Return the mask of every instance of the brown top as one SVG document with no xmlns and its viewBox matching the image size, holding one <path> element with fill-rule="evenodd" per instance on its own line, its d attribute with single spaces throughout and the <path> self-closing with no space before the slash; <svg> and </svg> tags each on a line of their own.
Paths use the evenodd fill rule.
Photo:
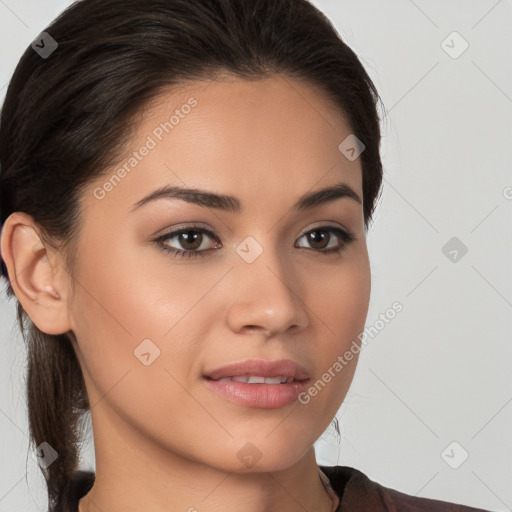
<svg viewBox="0 0 512 512">
<path fill-rule="evenodd" d="M 329 478 L 332 488 L 341 500 L 335 512 L 493 512 L 491 511 L 432 499 L 413 496 L 383 486 L 376 482 L 371 480 L 363 473 L 355 468 L 344 466 L 319 466 L 322 472 Z M 91 488 L 94 482 L 95 474 L 90 471 L 76 471 L 73 476 L 67 488 L 61 496 L 61 502 L 48 512 L 78 512 L 78 502 Z"/>
<path fill-rule="evenodd" d="M 318 466 L 327 475 L 335 492 L 340 496 L 340 503 L 335 512 L 492 512 L 488 510 L 432 499 L 413 496 L 385 487 L 378 483 L 369 479 L 365 474 L 358 470 L 347 466 Z"/>
</svg>

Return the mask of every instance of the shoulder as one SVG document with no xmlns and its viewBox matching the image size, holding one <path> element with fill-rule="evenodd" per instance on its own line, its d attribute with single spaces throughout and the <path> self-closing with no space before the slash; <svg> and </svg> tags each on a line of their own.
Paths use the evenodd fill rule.
<svg viewBox="0 0 512 512">
<path fill-rule="evenodd" d="M 361 512 L 365 511 L 380 512 L 492 512 L 482 509 L 433 499 L 414 496 L 386 487 L 370 479 L 362 472 L 354 468 L 346 466 L 318 466 L 329 478 L 333 488 L 340 498 L 343 512 Z"/>
</svg>

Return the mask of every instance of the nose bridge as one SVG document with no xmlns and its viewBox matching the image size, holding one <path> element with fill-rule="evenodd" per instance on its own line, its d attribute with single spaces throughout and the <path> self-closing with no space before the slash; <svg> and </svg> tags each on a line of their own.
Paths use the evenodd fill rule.
<svg viewBox="0 0 512 512">
<path fill-rule="evenodd" d="M 281 253 L 277 243 L 272 236 L 267 234 L 268 236 L 256 238 L 252 236 L 246 237 L 236 248 L 236 252 L 242 261 L 238 261 L 237 267 L 236 271 L 240 273 L 240 279 L 246 279 L 248 275 L 249 280 L 257 284 L 261 282 L 263 287 L 268 286 L 279 289 L 286 288 L 286 294 L 291 293 L 287 281 L 291 276 L 293 268 L 285 262 L 285 256 Z"/>
<path fill-rule="evenodd" d="M 294 277 L 296 269 L 288 263 L 277 245 L 272 241 L 272 236 L 265 236 L 263 243 L 248 235 L 235 249 L 237 255 L 233 277 L 237 291 L 235 300 L 232 304 L 232 319 L 237 330 L 246 326 L 257 326 L 273 333 L 283 330 L 295 325 L 303 327 L 307 321 L 304 303 L 298 284 L 302 281 Z"/>
</svg>

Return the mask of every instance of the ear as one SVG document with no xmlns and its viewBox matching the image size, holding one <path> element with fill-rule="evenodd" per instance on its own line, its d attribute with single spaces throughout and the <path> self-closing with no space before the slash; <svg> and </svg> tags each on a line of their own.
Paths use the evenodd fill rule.
<svg viewBox="0 0 512 512">
<path fill-rule="evenodd" d="M 36 326 L 43 332 L 55 335 L 67 332 L 70 328 L 66 295 L 70 278 L 64 266 L 61 253 L 45 243 L 40 235 L 40 230 L 32 217 L 22 212 L 14 212 L 6 220 L 1 231 L 0 251 L 6 265 L 10 281 L 14 291 L 23 308 Z"/>
</svg>

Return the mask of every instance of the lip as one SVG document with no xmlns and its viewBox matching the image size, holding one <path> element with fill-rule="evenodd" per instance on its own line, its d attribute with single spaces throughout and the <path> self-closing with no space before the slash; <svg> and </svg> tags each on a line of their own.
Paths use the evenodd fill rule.
<svg viewBox="0 0 512 512">
<path fill-rule="evenodd" d="M 273 409 L 283 407 L 294 403 L 300 394 L 306 390 L 309 382 L 309 373 L 304 367 L 288 359 L 269 361 L 253 359 L 231 364 L 206 372 L 204 378 L 206 385 L 212 390 L 227 400 L 237 404 L 256 408 Z M 245 376 L 252 376 L 274 377 L 281 376 L 295 378 L 292 382 L 277 384 L 254 383 L 252 384 L 234 381 L 223 381 L 215 380 L 228 377 Z"/>
<path fill-rule="evenodd" d="M 205 377 L 215 379 L 238 376 L 246 376 L 253 375 L 267 377 L 275 377 L 279 376 L 292 377 L 297 381 L 301 381 L 309 379 L 309 372 L 302 366 L 289 359 L 284 359 L 273 361 L 267 361 L 260 359 L 248 359 L 243 361 L 237 362 L 205 372 Z"/>
</svg>

